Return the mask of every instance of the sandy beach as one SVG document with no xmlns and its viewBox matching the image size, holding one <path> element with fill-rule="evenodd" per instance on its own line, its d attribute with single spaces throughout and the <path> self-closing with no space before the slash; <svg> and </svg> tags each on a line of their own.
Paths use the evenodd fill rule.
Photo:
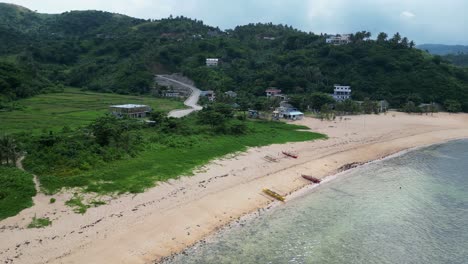
<svg viewBox="0 0 468 264">
<path fill-rule="evenodd" d="M 262 188 L 269 188 L 283 195 L 287 195 L 311 184 L 302 178 L 300 174 L 307 174 L 322 178 L 333 175 L 356 164 L 360 164 L 379 159 L 407 149 L 468 137 L 468 114 L 453 114 L 439 113 L 432 115 L 413 115 L 391 112 L 385 115 L 367 115 L 338 118 L 334 121 L 324 121 L 308 118 L 294 123 L 310 127 L 312 131 L 327 134 L 330 139 L 255 148 L 217 160 L 197 170 L 194 175 L 163 183 L 141 194 L 116 197 L 100 197 L 109 203 L 96 208 L 90 208 L 85 215 L 76 214 L 63 203 L 73 195 L 72 190 L 54 196 L 58 202 L 49 205 L 50 197 L 40 194 L 34 199 L 35 205 L 16 216 L 0 221 L 0 262 L 8 263 L 151 263 L 183 250 L 244 215 L 278 202 L 262 193 Z M 26 229 L 33 216 L 48 217 L 53 221 L 53 225 L 43 229 Z M 282 150 L 298 153 L 299 159 L 288 158 L 282 155 Z M 265 157 L 276 157 L 276 162 Z"/>
</svg>

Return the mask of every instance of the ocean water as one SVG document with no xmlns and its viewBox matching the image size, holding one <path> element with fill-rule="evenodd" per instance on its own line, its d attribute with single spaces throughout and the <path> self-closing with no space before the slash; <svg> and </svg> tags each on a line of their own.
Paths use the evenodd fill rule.
<svg viewBox="0 0 468 264">
<path fill-rule="evenodd" d="M 185 254 L 178 255 L 168 263 L 318 263 L 444 263 L 457 264 L 468 263 L 468 140 L 461 140 L 413 151 L 397 157 L 370 164 L 346 173 L 334 181 L 328 182 L 306 194 L 265 212 L 258 217 L 247 221 L 245 225 L 224 230 L 205 243 L 188 250 Z"/>
</svg>

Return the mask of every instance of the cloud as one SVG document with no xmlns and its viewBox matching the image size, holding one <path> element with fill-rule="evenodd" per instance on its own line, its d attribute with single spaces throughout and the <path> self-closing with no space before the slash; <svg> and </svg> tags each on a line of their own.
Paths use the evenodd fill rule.
<svg viewBox="0 0 468 264">
<path fill-rule="evenodd" d="M 410 19 L 416 16 L 415 14 L 409 11 L 404 11 L 399 15 L 404 18 L 408 18 Z"/>
</svg>

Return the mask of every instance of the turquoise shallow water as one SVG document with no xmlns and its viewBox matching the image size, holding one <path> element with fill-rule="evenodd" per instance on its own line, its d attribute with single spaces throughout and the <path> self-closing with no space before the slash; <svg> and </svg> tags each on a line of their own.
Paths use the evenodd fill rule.
<svg viewBox="0 0 468 264">
<path fill-rule="evenodd" d="M 185 254 L 177 256 L 168 263 L 343 263 L 449 263 L 457 264 L 468 263 L 468 140 L 463 140 L 426 148 L 408 153 L 401 156 L 368 165 L 349 172 L 336 180 L 322 185 L 306 195 L 289 201 L 285 204 L 268 211 L 256 218 L 248 221 L 244 226 L 223 231 L 213 237 L 209 242 L 188 250 Z"/>
</svg>

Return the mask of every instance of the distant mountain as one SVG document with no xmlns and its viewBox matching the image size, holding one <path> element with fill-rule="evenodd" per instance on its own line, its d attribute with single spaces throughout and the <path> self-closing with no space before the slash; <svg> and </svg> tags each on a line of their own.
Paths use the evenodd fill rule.
<svg viewBox="0 0 468 264">
<path fill-rule="evenodd" d="M 468 46 L 458 45 L 453 45 L 433 44 L 423 44 L 421 45 L 417 45 L 416 47 L 422 50 L 426 50 L 430 53 L 434 55 L 444 55 L 453 54 L 464 53 L 468 53 Z"/>
</svg>

